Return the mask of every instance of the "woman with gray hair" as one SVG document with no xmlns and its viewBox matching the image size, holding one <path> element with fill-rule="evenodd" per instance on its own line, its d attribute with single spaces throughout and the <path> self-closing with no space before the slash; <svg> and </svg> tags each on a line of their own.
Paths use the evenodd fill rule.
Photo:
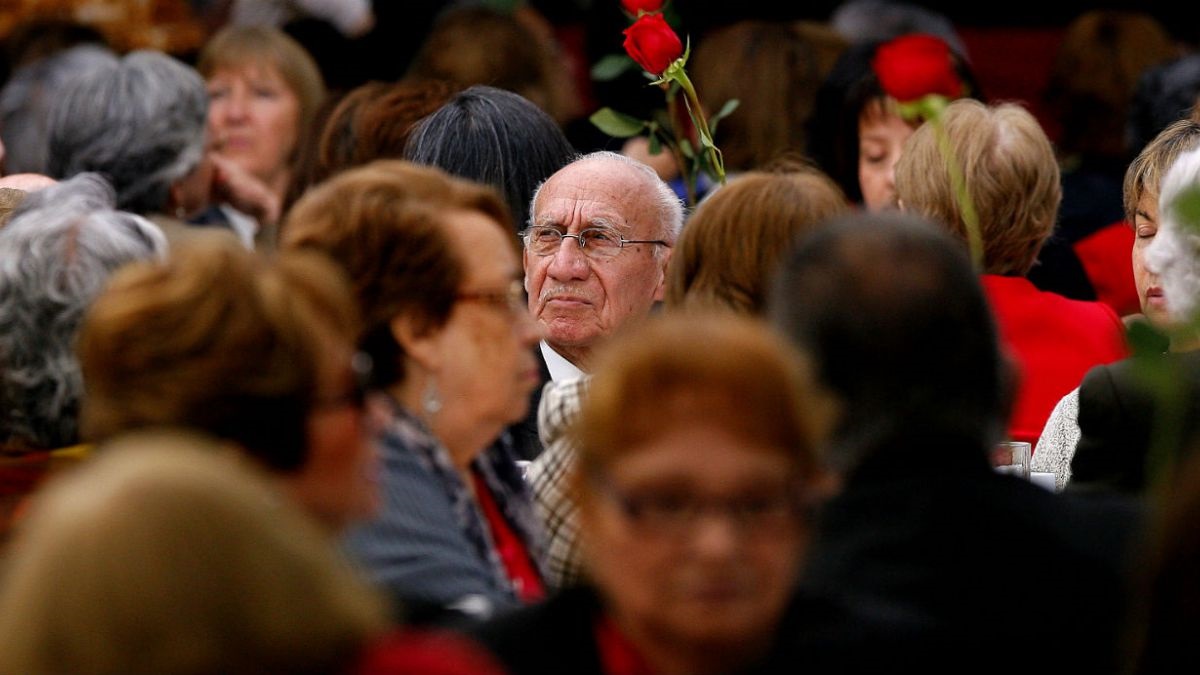
<svg viewBox="0 0 1200 675">
<path fill-rule="evenodd" d="M 152 51 L 136 51 L 93 71 L 90 77 L 70 81 L 50 112 L 47 128 L 47 174 L 64 179 L 86 170 L 104 175 L 116 191 L 116 207 L 149 217 L 173 239 L 187 235 L 183 224 L 233 226 L 225 217 L 210 218 L 214 187 L 222 189 L 230 199 L 247 193 L 241 185 L 227 185 L 216 175 L 206 145 L 208 97 L 203 80 L 195 70 L 165 54 Z M 231 199 L 240 210 L 255 215 L 254 205 Z M 245 243 L 253 233 L 238 232 Z"/>
<path fill-rule="evenodd" d="M 0 412 L 0 538 L 7 529 L 8 516 L 20 499 L 38 483 L 50 467 L 73 453 L 61 450 L 78 442 L 78 414 L 82 389 L 80 370 L 75 354 L 76 337 L 83 314 L 115 270 L 128 262 L 166 255 L 166 241 L 161 231 L 146 219 L 114 209 L 115 192 L 96 174 L 83 174 L 62 183 L 28 195 L 0 234 L 0 399 L 6 403 Z"/>
</svg>

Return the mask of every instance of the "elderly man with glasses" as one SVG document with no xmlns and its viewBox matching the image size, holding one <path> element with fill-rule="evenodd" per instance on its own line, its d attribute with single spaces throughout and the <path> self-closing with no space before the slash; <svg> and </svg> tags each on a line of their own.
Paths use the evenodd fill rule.
<svg viewBox="0 0 1200 675">
<path fill-rule="evenodd" d="M 533 195 L 529 228 L 522 232 L 525 279 L 529 310 L 546 336 L 538 348 L 544 382 L 551 380 L 545 405 L 541 405 L 542 389 L 535 390 L 528 418 L 511 429 L 533 463 L 528 473 L 549 534 L 551 568 L 559 568 L 565 558 L 573 558 L 574 538 L 573 506 L 563 498 L 563 479 L 574 455 L 560 433 L 576 413 L 585 388 L 595 349 L 628 322 L 645 316 L 664 295 L 667 263 L 683 221 L 683 207 L 671 188 L 648 166 L 613 152 L 596 152 L 579 158 L 551 176 Z M 538 455 L 544 442 L 548 451 Z"/>
</svg>

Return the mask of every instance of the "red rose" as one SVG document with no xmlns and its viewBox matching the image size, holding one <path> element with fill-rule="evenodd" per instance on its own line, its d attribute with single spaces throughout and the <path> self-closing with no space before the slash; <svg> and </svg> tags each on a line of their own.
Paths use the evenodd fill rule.
<svg viewBox="0 0 1200 675">
<path fill-rule="evenodd" d="M 621 0 L 622 7 L 630 14 L 634 16 L 638 16 L 639 12 L 652 13 L 660 11 L 665 3 L 665 0 Z"/>
<path fill-rule="evenodd" d="M 901 103 L 913 101 L 930 94 L 939 94 L 953 99 L 961 95 L 963 87 L 956 72 L 949 47 L 944 41 L 931 35 L 915 34 L 902 36 L 885 43 L 878 48 L 872 62 L 872 67 L 885 93 Z"/>
<path fill-rule="evenodd" d="M 623 46 L 630 57 L 647 71 L 655 75 L 661 75 L 683 52 L 682 42 L 661 14 L 644 14 L 622 33 L 626 36 Z"/>
</svg>

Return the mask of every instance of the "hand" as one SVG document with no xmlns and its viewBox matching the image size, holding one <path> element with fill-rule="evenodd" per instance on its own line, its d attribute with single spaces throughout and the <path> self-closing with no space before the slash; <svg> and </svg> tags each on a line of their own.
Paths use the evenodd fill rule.
<svg viewBox="0 0 1200 675">
<path fill-rule="evenodd" d="M 209 153 L 214 167 L 213 180 L 213 201 L 224 201 L 257 220 L 263 225 L 277 223 L 280 217 L 281 199 L 260 180 L 232 161 L 215 153 Z"/>
</svg>

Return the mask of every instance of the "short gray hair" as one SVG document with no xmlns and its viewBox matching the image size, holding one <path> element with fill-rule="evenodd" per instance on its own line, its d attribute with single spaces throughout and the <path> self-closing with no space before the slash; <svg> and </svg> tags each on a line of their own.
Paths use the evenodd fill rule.
<svg viewBox="0 0 1200 675">
<path fill-rule="evenodd" d="M 660 228 L 658 236 L 674 245 L 683 226 L 684 214 L 682 202 L 669 185 L 660 178 L 653 168 L 635 159 L 610 151 L 596 151 L 577 158 L 564 168 L 587 162 L 606 162 L 620 164 L 631 168 L 645 183 L 647 188 L 654 195 L 657 218 Z M 529 212 L 533 214 L 539 195 L 546 182 L 545 180 L 535 191 L 531 200 Z M 661 256 L 661 249 L 655 248 L 656 257 Z"/>
<path fill-rule="evenodd" d="M 0 91 L 0 135 L 5 147 L 5 173 L 45 173 L 47 164 L 48 113 L 58 99 L 62 90 L 77 79 L 90 77 L 94 73 L 110 68 L 118 62 L 118 58 L 110 49 L 94 44 L 82 44 L 19 67 Z"/>
<path fill-rule="evenodd" d="M 85 311 L 115 269 L 131 261 L 164 256 L 168 247 L 164 235 L 155 225 L 137 215 L 113 210 L 115 192 L 102 178 L 94 174 L 82 174 L 70 180 L 28 195 L 0 234 L 0 398 L 6 405 L 0 420 L 0 442 L 22 449 L 53 449 L 78 442 L 78 414 L 82 385 L 75 349 L 76 336 Z"/>
<path fill-rule="evenodd" d="M 195 70 L 158 51 L 136 51 L 80 80 L 72 80 L 51 110 L 49 119 L 47 173 L 55 178 L 66 178 L 88 170 L 105 175 L 116 190 L 117 207 L 138 213 L 161 212 L 167 204 L 170 186 L 194 170 L 204 155 L 208 99 L 204 82 Z"/>
</svg>

